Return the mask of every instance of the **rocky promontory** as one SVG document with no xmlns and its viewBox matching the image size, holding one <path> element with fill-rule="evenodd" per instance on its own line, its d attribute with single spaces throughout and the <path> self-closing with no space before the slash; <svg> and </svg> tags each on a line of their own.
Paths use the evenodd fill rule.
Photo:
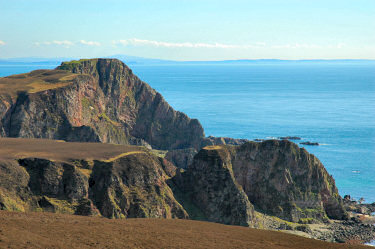
<svg viewBox="0 0 375 249">
<path fill-rule="evenodd" d="M 327 222 L 329 218 L 342 220 L 348 218 L 334 181 L 317 158 L 295 144 L 286 140 L 281 141 L 270 140 L 260 143 L 248 142 L 240 146 L 209 146 L 202 149 L 194 158 L 193 162 L 182 175 L 184 179 L 184 192 L 189 193 L 193 196 L 192 201 L 199 205 L 203 205 L 214 196 L 220 196 L 234 205 L 235 201 L 229 198 L 225 198 L 219 187 L 225 186 L 229 188 L 234 185 L 240 193 L 236 194 L 232 191 L 231 198 L 245 194 L 247 198 L 240 197 L 245 208 L 248 202 L 256 207 L 259 211 L 268 215 L 273 215 L 288 221 L 302 223 Z M 247 220 L 244 212 L 243 219 Z M 227 210 L 234 210 L 233 206 Z"/>
<path fill-rule="evenodd" d="M 328 173 L 322 164 L 316 157 L 297 145 L 287 140 L 269 140 L 261 143 L 249 142 L 233 149 L 232 156 L 233 170 L 237 181 L 243 188 L 249 197 L 250 201 L 261 209 L 270 214 L 295 222 L 308 222 L 312 219 L 315 219 L 324 221 L 328 217 L 334 219 L 345 219 L 347 215 L 343 206 L 342 198 L 339 195 L 333 178 Z"/>
<path fill-rule="evenodd" d="M 0 78 L 0 134 L 4 137 L 43 138 L 71 141 L 112 143 L 122 144 L 149 145 L 157 149 L 179 149 L 192 147 L 198 149 L 204 136 L 203 129 L 198 120 L 190 118 L 184 114 L 173 109 L 158 92 L 142 81 L 121 61 L 114 59 L 92 59 L 76 61 L 65 62 L 55 70 L 37 70 L 29 73 Z"/>
</svg>

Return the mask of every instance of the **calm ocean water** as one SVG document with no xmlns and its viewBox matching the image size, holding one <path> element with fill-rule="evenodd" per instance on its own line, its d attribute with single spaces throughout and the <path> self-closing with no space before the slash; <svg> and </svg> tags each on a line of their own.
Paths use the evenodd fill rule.
<svg viewBox="0 0 375 249">
<path fill-rule="evenodd" d="M 176 109 L 184 112 L 193 118 L 198 118 L 205 129 L 206 135 L 223 136 L 252 139 L 285 136 L 299 136 L 308 141 L 319 142 L 321 146 L 304 146 L 308 151 L 316 155 L 326 167 L 329 173 L 333 175 L 341 195 L 349 194 L 355 198 L 364 197 L 367 202 L 375 202 L 375 62 L 344 63 L 336 62 L 306 63 L 265 63 L 234 65 L 186 65 L 136 65 L 130 66 L 138 76 L 162 94 L 167 101 Z M 13 66 L 0 66 L 0 76 L 25 72 L 40 68 L 55 68 L 51 65 Z"/>
</svg>

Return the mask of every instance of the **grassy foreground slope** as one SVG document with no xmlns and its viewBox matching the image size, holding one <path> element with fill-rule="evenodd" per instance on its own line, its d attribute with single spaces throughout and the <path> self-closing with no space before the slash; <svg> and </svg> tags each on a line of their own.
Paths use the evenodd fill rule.
<svg viewBox="0 0 375 249">
<path fill-rule="evenodd" d="M 269 249 L 276 248 L 294 248 L 298 249 L 309 248 L 372 248 L 358 245 L 334 244 L 279 232 L 254 229 L 236 226 L 230 226 L 214 223 L 173 219 L 137 219 L 111 220 L 102 218 L 46 213 L 28 213 L 0 211 L 0 248 L 258 248 L 265 248 Z"/>
</svg>

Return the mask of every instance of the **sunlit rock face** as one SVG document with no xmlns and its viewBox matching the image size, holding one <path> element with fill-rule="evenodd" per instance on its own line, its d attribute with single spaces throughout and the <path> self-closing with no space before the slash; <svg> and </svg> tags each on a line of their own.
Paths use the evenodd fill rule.
<svg viewBox="0 0 375 249">
<path fill-rule="evenodd" d="M 339 195 L 333 178 L 328 173 L 321 162 L 312 154 L 309 154 L 304 148 L 299 148 L 296 144 L 286 140 L 271 140 L 260 143 L 249 142 L 232 149 L 232 162 L 234 175 L 238 183 L 246 193 L 250 201 L 258 208 L 266 213 L 280 217 L 295 222 L 307 222 L 312 219 L 321 220 L 326 220 L 327 216 L 334 219 L 344 219 L 347 215 L 343 207 L 343 203 L 342 199 Z"/>
<path fill-rule="evenodd" d="M 14 87 L 8 90 L 1 88 L 0 95 L 0 132 L 2 136 L 17 137 L 58 139 L 69 141 L 84 141 L 151 146 L 157 149 L 172 149 L 195 148 L 199 149 L 204 133 L 199 121 L 188 117 L 184 114 L 175 110 L 165 101 L 161 95 L 133 74 L 131 70 L 121 61 L 114 59 L 90 59 L 63 63 L 55 70 L 37 70 L 30 73 L 1 78 L 0 85 L 11 82 Z"/>
</svg>

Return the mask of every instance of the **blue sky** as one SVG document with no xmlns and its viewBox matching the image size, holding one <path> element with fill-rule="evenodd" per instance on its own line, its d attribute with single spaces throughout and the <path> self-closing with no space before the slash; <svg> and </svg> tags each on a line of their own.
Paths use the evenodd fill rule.
<svg viewBox="0 0 375 249">
<path fill-rule="evenodd" d="M 375 0 L 233 0 L 229 1 L 211 0 L 105 0 L 0 0 L 0 58 L 21 57 L 96 57 L 122 54 L 153 58 L 180 60 L 210 60 L 275 58 L 282 59 L 375 59 Z"/>
</svg>

